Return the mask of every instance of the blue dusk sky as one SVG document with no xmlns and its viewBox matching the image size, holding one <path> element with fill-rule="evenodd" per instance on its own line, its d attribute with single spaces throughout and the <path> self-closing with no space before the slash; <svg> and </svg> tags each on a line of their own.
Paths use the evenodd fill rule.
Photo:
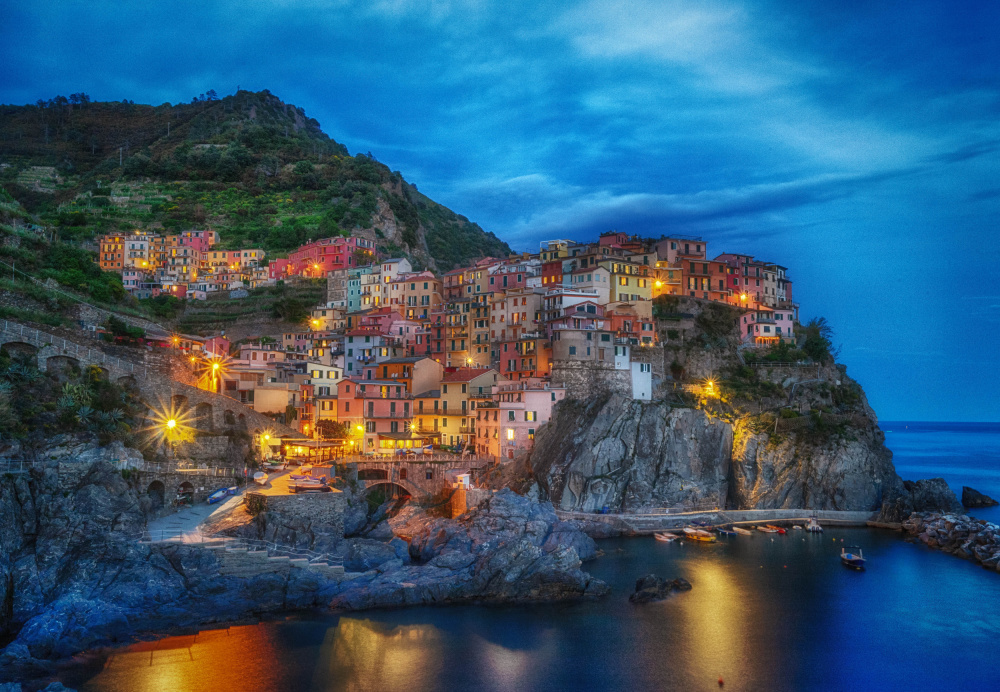
<svg viewBox="0 0 1000 692">
<path fill-rule="evenodd" d="M 534 250 L 544 238 L 590 239 L 611 228 L 654 237 L 672 233 L 702 235 L 712 253 L 744 251 L 789 266 L 803 319 L 824 315 L 834 327 L 842 358 L 882 419 L 1000 421 L 1000 241 L 1000 2 L 670 1 L 523 2 L 274 0 L 115 2 L 5 2 L 0 37 L 0 102 L 20 104 L 82 90 L 97 99 L 174 104 L 206 91 L 269 90 L 318 119 L 327 133 L 354 152 L 370 152 L 432 197 L 500 236 L 517 250 Z"/>
</svg>

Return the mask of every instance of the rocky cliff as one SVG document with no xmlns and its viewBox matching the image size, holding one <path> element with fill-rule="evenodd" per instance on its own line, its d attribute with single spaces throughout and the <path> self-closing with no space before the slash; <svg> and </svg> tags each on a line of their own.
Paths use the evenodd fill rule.
<svg viewBox="0 0 1000 692">
<path fill-rule="evenodd" d="M 730 425 L 693 408 L 674 408 L 663 402 L 647 404 L 616 395 L 602 401 L 593 401 L 588 404 L 568 402 L 557 407 L 553 419 L 540 431 L 531 457 L 534 474 L 544 497 L 550 499 L 558 509 L 591 512 L 606 506 L 615 511 L 631 512 L 652 507 L 724 502 L 728 491 L 733 433 Z"/>
<path fill-rule="evenodd" d="M 540 496 L 562 510 L 636 512 L 658 507 L 714 505 L 737 509 L 787 508 L 827 510 L 876 511 L 886 505 L 885 521 L 899 521 L 913 511 L 953 510 L 959 503 L 945 484 L 931 481 L 905 482 L 897 475 L 876 418 L 859 388 L 839 368 L 812 369 L 808 382 L 796 377 L 790 368 L 774 383 L 755 373 L 751 384 L 765 394 L 752 402 L 724 394 L 722 398 L 673 397 L 646 403 L 615 395 L 583 402 L 568 400 L 558 404 L 551 421 L 540 429 L 527 464 Z M 841 411 L 829 410 L 835 402 L 842 402 Z"/>
</svg>

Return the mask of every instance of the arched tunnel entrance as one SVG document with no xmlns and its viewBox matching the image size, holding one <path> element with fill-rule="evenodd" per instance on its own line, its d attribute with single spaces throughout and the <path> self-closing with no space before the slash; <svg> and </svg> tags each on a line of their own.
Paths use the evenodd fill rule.
<svg viewBox="0 0 1000 692">
<path fill-rule="evenodd" d="M 155 512 L 160 510 L 164 506 L 165 492 L 165 486 L 160 480 L 154 480 L 149 485 L 146 492 L 151 501 L 151 509 Z"/>
</svg>

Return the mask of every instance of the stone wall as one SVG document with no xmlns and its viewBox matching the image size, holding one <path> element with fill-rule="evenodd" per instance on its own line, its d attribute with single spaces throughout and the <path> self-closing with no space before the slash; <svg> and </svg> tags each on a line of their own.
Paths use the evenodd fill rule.
<svg viewBox="0 0 1000 692">
<path fill-rule="evenodd" d="M 552 363 L 551 380 L 553 384 L 565 386 L 567 399 L 587 400 L 595 398 L 604 398 L 612 394 L 620 394 L 630 398 L 632 393 L 630 372 L 626 370 L 617 370 L 611 365 L 593 362 L 569 361 L 561 361 Z"/>
<path fill-rule="evenodd" d="M 269 523 L 273 523 L 275 517 L 280 515 L 283 523 L 292 524 L 322 525 L 327 532 L 343 537 L 344 515 L 347 504 L 347 496 L 341 491 L 334 490 L 328 493 L 310 493 L 291 495 L 266 495 L 252 492 L 247 494 L 248 502 L 250 497 L 269 515 Z"/>
</svg>

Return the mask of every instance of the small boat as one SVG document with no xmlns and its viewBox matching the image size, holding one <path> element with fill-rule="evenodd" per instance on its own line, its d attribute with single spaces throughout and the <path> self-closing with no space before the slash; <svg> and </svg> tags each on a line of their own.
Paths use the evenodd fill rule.
<svg viewBox="0 0 1000 692">
<path fill-rule="evenodd" d="M 328 486 L 317 483 L 297 483 L 289 485 L 289 491 L 293 493 L 306 492 L 332 492 L 332 489 Z"/>
<path fill-rule="evenodd" d="M 210 494 L 207 499 L 207 504 L 214 504 L 222 501 L 227 497 L 235 493 L 235 486 L 230 488 L 223 488 L 215 491 Z"/>
<path fill-rule="evenodd" d="M 732 529 L 728 529 L 723 527 L 716 527 L 717 532 L 723 535 L 737 535 L 736 531 Z"/>
<path fill-rule="evenodd" d="M 792 528 L 794 530 L 803 530 L 803 527 L 799 525 L 793 525 Z"/>
<path fill-rule="evenodd" d="M 752 531 L 746 529 L 741 527 L 734 526 L 733 529 L 734 532 L 740 535 L 752 535 Z"/>
<path fill-rule="evenodd" d="M 785 529 L 781 527 L 774 525 L 766 525 L 767 528 L 772 529 L 777 533 L 780 534 L 785 534 L 787 533 Z"/>
<path fill-rule="evenodd" d="M 691 540 L 703 542 L 717 542 L 717 537 L 709 532 L 701 529 L 693 528 L 685 528 L 683 531 L 686 537 Z"/>
<path fill-rule="evenodd" d="M 675 534 L 667 532 L 654 533 L 654 538 L 659 541 L 666 542 L 672 542 L 680 537 Z"/>
<path fill-rule="evenodd" d="M 756 526 L 757 530 L 761 532 L 768 533 L 777 533 L 777 530 L 764 526 Z"/>
<path fill-rule="evenodd" d="M 842 548 L 840 559 L 842 564 L 847 567 L 858 570 L 864 570 L 866 561 L 863 557 L 860 547 L 856 546 L 847 546 Z"/>
<path fill-rule="evenodd" d="M 254 473 L 253 478 L 254 482 L 262 485 L 266 485 L 268 481 L 268 475 L 263 472 L 259 471 Z"/>
<path fill-rule="evenodd" d="M 805 528 L 806 531 L 813 532 L 823 532 L 822 526 L 817 522 L 815 518 L 810 518 L 808 523 Z"/>
</svg>

